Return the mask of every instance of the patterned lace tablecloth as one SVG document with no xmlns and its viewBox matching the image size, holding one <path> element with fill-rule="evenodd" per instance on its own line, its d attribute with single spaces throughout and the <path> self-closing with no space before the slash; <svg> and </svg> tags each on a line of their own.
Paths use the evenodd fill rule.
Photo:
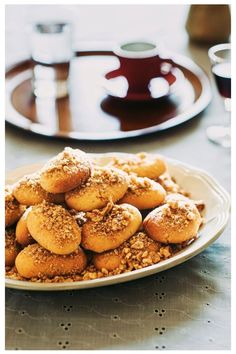
<svg viewBox="0 0 236 354">
<path fill-rule="evenodd" d="M 201 254 L 183 264 L 162 273 L 127 283 L 107 287 L 76 291 L 56 292 L 37 292 L 19 291 L 11 289 L 6 290 L 6 341 L 7 349 L 148 349 L 172 350 L 177 349 L 230 349 L 230 251 L 227 245 L 215 243 Z"/>
</svg>

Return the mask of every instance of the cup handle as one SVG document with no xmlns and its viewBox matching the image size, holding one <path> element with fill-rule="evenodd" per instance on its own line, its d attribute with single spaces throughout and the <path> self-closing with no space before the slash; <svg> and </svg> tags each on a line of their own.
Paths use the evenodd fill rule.
<svg viewBox="0 0 236 354">
<path fill-rule="evenodd" d="M 163 73 L 161 74 L 163 78 L 164 78 L 168 81 L 169 85 L 172 85 L 176 80 L 176 78 L 171 71 L 171 69 L 167 74 Z M 161 63 L 166 63 L 171 64 L 172 67 L 176 67 L 176 66 L 173 60 L 169 58 L 161 58 Z"/>
<path fill-rule="evenodd" d="M 110 79 L 114 78 L 118 76 L 120 76 L 120 69 L 115 69 L 117 70 L 114 70 L 110 72 L 105 75 L 106 79 Z"/>
<path fill-rule="evenodd" d="M 162 77 L 168 81 L 169 85 L 172 85 L 176 80 L 175 74 L 174 76 L 171 72 L 170 72 L 166 74 L 162 74 Z"/>
<path fill-rule="evenodd" d="M 161 62 L 166 62 L 170 64 L 174 67 L 176 67 L 176 66 L 175 62 L 171 59 L 170 58 L 166 58 L 160 57 Z"/>
</svg>

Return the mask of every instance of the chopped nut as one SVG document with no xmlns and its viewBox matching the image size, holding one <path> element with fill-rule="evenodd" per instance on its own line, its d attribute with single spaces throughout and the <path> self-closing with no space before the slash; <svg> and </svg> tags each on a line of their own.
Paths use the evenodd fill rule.
<svg viewBox="0 0 236 354">
<path fill-rule="evenodd" d="M 142 258 L 144 258 L 148 255 L 148 251 L 147 250 L 142 254 Z"/>
<path fill-rule="evenodd" d="M 144 243 L 140 241 L 136 241 L 135 243 L 131 245 L 131 248 L 136 249 L 143 249 L 144 247 Z"/>
</svg>

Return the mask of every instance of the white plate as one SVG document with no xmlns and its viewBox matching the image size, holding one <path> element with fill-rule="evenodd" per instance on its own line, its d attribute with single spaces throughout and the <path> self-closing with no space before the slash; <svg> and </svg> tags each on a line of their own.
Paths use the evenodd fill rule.
<svg viewBox="0 0 236 354">
<path fill-rule="evenodd" d="M 171 258 L 154 265 L 145 268 L 122 274 L 93 280 L 80 281 L 71 283 L 38 283 L 26 281 L 14 280 L 6 278 L 6 287 L 18 289 L 48 291 L 63 290 L 82 289 L 115 284 L 133 280 L 166 270 L 184 262 L 201 252 L 217 239 L 223 231 L 228 222 L 230 207 L 230 197 L 223 187 L 220 186 L 216 180 L 205 172 L 183 163 L 179 161 L 166 158 L 170 174 L 176 179 L 177 183 L 181 186 L 188 192 L 190 192 L 193 199 L 199 199 L 203 200 L 206 206 L 204 215 L 206 222 L 200 231 L 199 238 L 191 244 Z M 8 174 L 6 182 L 10 184 L 16 182 L 20 177 L 33 172 L 42 167 L 41 163 L 19 168 Z M 112 156 L 123 156 L 128 154 L 116 153 L 110 153 L 108 154 L 92 154 L 90 155 L 102 164 L 106 164 Z"/>
</svg>

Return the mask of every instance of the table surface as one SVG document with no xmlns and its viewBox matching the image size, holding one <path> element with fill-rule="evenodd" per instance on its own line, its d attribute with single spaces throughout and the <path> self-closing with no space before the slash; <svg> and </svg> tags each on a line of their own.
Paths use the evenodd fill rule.
<svg viewBox="0 0 236 354">
<path fill-rule="evenodd" d="M 205 251 L 182 265 L 159 274 L 125 284 L 79 291 L 50 293 L 19 291 L 11 289 L 6 289 L 6 349 L 178 349 L 230 349 L 230 229 L 229 225 L 219 239 Z M 90 46 L 99 41 L 107 49 L 114 41 L 121 41 L 133 36 L 139 37 L 144 33 L 145 37 L 160 40 L 170 49 L 189 56 L 210 74 L 210 66 L 207 55 L 207 47 L 189 43 L 184 27 L 188 9 L 186 5 L 112 6 L 93 6 L 7 5 L 6 10 L 6 60 L 8 64 L 26 57 L 29 53 L 26 39 L 27 33 L 24 29 L 27 22 L 43 19 L 70 19 L 75 25 L 74 47 L 79 48 L 83 41 L 88 41 Z M 229 191 L 230 187 L 230 151 L 213 144 L 207 140 L 205 132 L 208 125 L 222 122 L 226 118 L 222 103 L 212 82 L 213 98 L 211 104 L 200 116 L 181 126 L 162 133 L 131 140 L 98 143 L 51 140 L 34 135 L 30 135 L 13 127 L 6 126 L 6 170 L 48 159 L 68 145 L 90 152 L 102 153 L 111 151 L 134 152 L 142 151 L 157 152 L 193 165 L 205 170 L 212 175 Z M 144 29 L 139 23 L 146 24 Z M 172 23 L 171 29 L 167 24 Z"/>
</svg>

